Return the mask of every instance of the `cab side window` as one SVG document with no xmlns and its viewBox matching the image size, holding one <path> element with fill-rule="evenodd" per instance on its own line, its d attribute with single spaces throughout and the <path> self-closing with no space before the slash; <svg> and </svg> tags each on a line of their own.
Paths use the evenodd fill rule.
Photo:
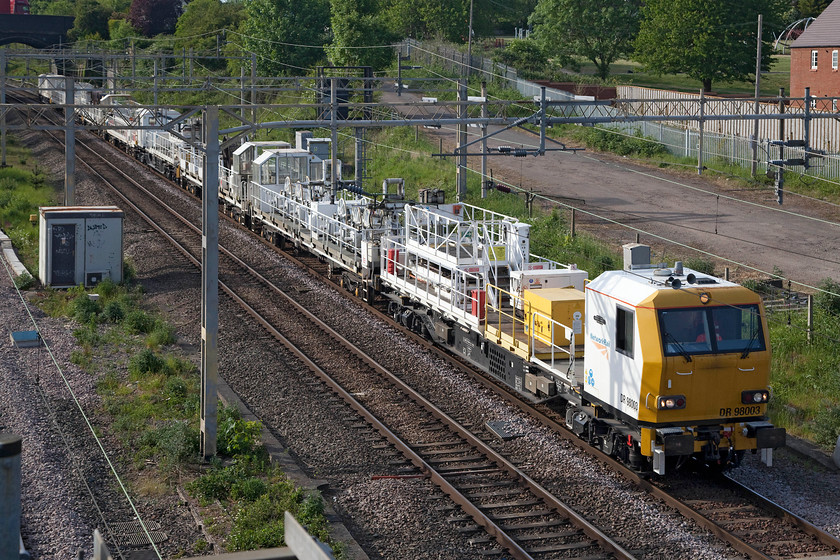
<svg viewBox="0 0 840 560">
<path fill-rule="evenodd" d="M 634 312 L 617 306 L 616 313 L 616 330 L 615 343 L 617 351 L 633 359 L 634 343 Z"/>
</svg>

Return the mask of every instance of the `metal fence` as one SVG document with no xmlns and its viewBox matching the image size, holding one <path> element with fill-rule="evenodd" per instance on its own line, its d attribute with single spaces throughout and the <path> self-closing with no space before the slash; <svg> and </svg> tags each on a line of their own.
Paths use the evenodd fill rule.
<svg viewBox="0 0 840 560">
<path fill-rule="evenodd" d="M 530 81 L 519 79 L 515 69 L 480 56 L 467 57 L 466 53 L 442 43 L 424 43 L 408 38 L 401 49 L 417 63 L 442 67 L 449 72 L 461 74 L 469 63 L 473 72 L 482 72 L 488 81 L 505 81 L 527 98 L 540 96 L 541 86 Z M 652 110 L 658 115 L 700 115 L 700 94 L 631 86 L 618 86 L 616 106 L 587 107 L 585 114 L 623 118 L 650 115 Z M 840 117 L 824 118 L 838 113 L 837 100 L 813 98 L 809 115 L 820 114 L 822 118 L 808 119 L 810 149 L 824 151 L 824 155 L 810 157 L 808 170 L 803 166 L 788 166 L 791 171 L 840 180 Z M 738 165 L 751 166 L 753 159 L 753 145 L 754 121 L 749 119 L 706 120 L 703 135 L 703 161 L 719 160 Z M 635 122 L 616 122 L 601 126 L 630 135 L 640 135 L 659 142 L 673 155 L 697 159 L 699 150 L 699 121 L 681 121 L 673 125 L 662 122 L 639 121 Z M 786 119 L 783 138 L 781 138 L 779 119 L 759 120 L 757 169 L 764 173 L 770 166 L 769 160 L 779 159 L 778 149 L 769 143 L 774 140 L 804 139 L 804 108 L 791 104 L 785 107 L 786 113 L 803 114 L 803 119 Z M 753 99 L 728 99 L 709 96 L 703 98 L 705 114 L 753 115 L 755 108 Z M 565 91 L 546 89 L 546 95 L 554 100 L 574 100 L 577 96 Z M 784 159 L 804 159 L 805 148 L 785 147 Z M 777 102 L 759 103 L 759 114 L 777 114 L 779 109 Z M 567 106 L 563 114 L 575 111 Z"/>
<path fill-rule="evenodd" d="M 487 82 L 504 82 L 518 91 L 525 97 L 532 98 L 541 95 L 542 86 L 519 78 L 515 69 L 487 58 L 473 55 L 469 58 L 466 53 L 444 44 L 438 43 L 425 43 L 412 39 L 406 39 L 403 45 L 403 52 L 409 56 L 412 62 L 427 65 L 439 66 L 450 72 L 458 74 L 465 73 L 465 69 L 469 66 L 473 74 L 482 74 Z M 554 100 L 575 100 L 575 95 L 564 91 L 547 88 L 545 93 Z"/>
</svg>

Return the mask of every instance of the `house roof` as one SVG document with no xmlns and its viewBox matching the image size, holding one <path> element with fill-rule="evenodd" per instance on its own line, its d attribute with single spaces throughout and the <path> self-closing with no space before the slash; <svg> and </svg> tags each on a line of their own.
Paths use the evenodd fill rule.
<svg viewBox="0 0 840 560">
<path fill-rule="evenodd" d="M 840 46 L 840 0 L 834 0 L 825 9 L 797 39 L 791 44 L 791 48 L 808 47 L 835 47 Z"/>
</svg>

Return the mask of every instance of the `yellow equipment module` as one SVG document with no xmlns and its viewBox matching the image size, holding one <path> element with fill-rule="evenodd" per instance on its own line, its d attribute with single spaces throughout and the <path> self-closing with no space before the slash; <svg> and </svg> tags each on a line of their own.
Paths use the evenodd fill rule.
<svg viewBox="0 0 840 560">
<path fill-rule="evenodd" d="M 552 340 L 552 329 L 554 345 L 565 346 L 570 344 L 565 330 L 560 325 L 573 329 L 573 332 L 582 333 L 584 317 L 585 294 L 574 288 L 547 288 L 536 290 L 524 290 L 526 331 L 532 324 L 535 335 L 546 340 Z M 583 343 L 579 335 L 576 340 L 577 346 Z"/>
</svg>

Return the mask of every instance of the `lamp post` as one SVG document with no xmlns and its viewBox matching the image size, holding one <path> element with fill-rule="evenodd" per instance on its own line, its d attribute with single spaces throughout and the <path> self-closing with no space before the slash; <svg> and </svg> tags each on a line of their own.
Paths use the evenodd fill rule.
<svg viewBox="0 0 840 560">
<path fill-rule="evenodd" d="M 466 72 L 467 83 L 470 77 L 471 69 L 471 56 L 472 36 L 473 14 L 473 8 L 474 0 L 470 0 L 469 28 L 468 33 L 468 58 Z"/>
</svg>

